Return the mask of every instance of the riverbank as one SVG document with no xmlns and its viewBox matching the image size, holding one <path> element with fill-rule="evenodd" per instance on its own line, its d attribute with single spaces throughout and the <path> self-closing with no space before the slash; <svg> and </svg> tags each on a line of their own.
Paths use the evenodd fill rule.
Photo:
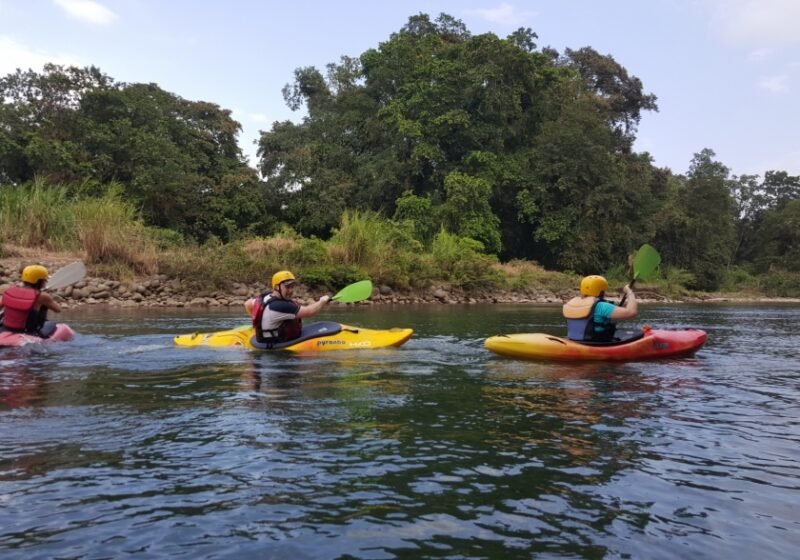
<svg viewBox="0 0 800 560">
<path fill-rule="evenodd" d="M 91 305 L 104 305 L 114 307 L 242 307 L 246 300 L 269 289 L 265 283 L 232 283 L 224 289 L 195 291 L 186 282 L 178 278 L 171 278 L 164 274 L 138 277 L 132 281 L 126 282 L 90 275 L 71 286 L 54 291 L 58 301 L 67 309 Z M 577 290 L 554 291 L 543 289 L 507 290 L 475 290 L 467 291 L 442 284 L 434 284 L 424 289 L 409 291 L 398 290 L 386 285 L 374 285 L 372 297 L 358 305 L 437 304 L 467 304 L 490 303 L 517 304 L 560 304 L 577 295 Z M 658 292 L 654 287 L 639 284 L 636 294 L 642 303 L 688 303 L 697 302 L 720 303 L 732 302 L 745 303 L 772 303 L 777 302 L 800 303 L 800 298 L 777 298 L 746 294 L 695 293 L 681 298 L 668 297 Z M 39 262 L 53 271 L 75 260 L 80 260 L 80 256 L 68 253 L 44 255 L 28 254 L 0 260 L 0 292 L 18 279 L 20 266 L 28 262 Z M 327 292 L 323 290 L 312 290 L 300 284 L 295 297 L 302 304 L 310 303 Z"/>
</svg>

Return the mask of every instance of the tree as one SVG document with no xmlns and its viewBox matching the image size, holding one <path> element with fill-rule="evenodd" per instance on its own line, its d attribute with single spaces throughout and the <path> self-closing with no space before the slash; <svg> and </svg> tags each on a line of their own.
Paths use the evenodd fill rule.
<svg viewBox="0 0 800 560">
<path fill-rule="evenodd" d="M 26 183 L 39 175 L 50 182 L 85 186 L 87 182 L 101 185 L 116 181 L 124 186 L 124 196 L 137 204 L 148 224 L 175 229 L 200 241 L 214 235 L 226 240 L 240 229 L 269 230 L 271 220 L 264 212 L 261 188 L 254 171 L 245 164 L 236 140 L 240 127 L 229 111 L 211 103 L 185 100 L 152 84 L 119 84 L 95 67 L 81 68 L 46 65 L 43 73 L 18 71 L 0 80 L 0 180 L 15 183 Z"/>
<path fill-rule="evenodd" d="M 735 246 L 735 210 L 729 187 L 729 169 L 714 159 L 715 153 L 708 148 L 694 155 L 687 177 L 680 180 L 672 208 L 672 221 L 661 221 L 662 229 L 656 242 L 670 249 L 665 255 L 665 262 L 687 269 L 694 275 L 694 288 L 705 290 L 714 290 L 718 288 L 731 261 Z"/>
</svg>

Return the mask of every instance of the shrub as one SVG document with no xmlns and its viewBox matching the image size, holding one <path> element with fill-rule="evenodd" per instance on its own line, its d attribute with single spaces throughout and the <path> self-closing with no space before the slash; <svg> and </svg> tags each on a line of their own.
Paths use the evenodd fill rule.
<svg viewBox="0 0 800 560">
<path fill-rule="evenodd" d="M 471 238 L 461 237 L 442 230 L 433 240 L 432 249 L 433 267 L 439 271 L 440 276 L 455 286 L 469 289 L 482 285 L 497 286 L 503 282 L 502 274 L 491 266 L 497 262 L 496 256 L 482 254 L 483 244 Z"/>
<path fill-rule="evenodd" d="M 800 297 L 800 273 L 781 270 L 774 270 L 766 274 L 759 276 L 758 280 L 764 292 L 768 295 L 775 297 Z"/>
</svg>

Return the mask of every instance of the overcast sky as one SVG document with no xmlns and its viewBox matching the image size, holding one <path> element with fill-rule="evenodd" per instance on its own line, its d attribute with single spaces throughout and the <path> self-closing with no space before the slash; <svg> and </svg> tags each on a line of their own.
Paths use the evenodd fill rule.
<svg viewBox="0 0 800 560">
<path fill-rule="evenodd" d="M 244 129 L 239 143 L 254 163 L 255 139 L 276 120 L 298 120 L 302 116 L 287 109 L 281 91 L 297 67 L 314 66 L 320 69 L 344 55 L 356 56 L 386 40 L 406 23 L 409 16 L 422 12 L 434 17 L 443 11 L 462 20 L 473 34 L 492 32 L 503 38 L 519 27 L 531 27 L 539 36 L 538 45 L 557 49 L 591 47 L 603 54 L 609 54 L 643 82 L 646 92 L 657 94 L 660 113 L 644 113 L 635 149 L 649 152 L 657 165 L 686 173 L 693 154 L 707 147 L 735 174 L 761 174 L 773 168 L 800 175 L 800 0 L 494 0 L 371 2 L 345 1 L 163 0 L 0 0 L 0 76 L 19 68 L 41 70 L 45 62 L 96 66 L 119 82 L 152 82 L 187 99 L 210 101 L 232 110 Z"/>
</svg>

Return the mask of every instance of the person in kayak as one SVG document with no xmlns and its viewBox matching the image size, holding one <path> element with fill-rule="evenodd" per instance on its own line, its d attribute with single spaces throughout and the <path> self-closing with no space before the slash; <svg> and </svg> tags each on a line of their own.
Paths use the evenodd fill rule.
<svg viewBox="0 0 800 560">
<path fill-rule="evenodd" d="M 567 322 L 568 338 L 577 341 L 608 342 L 613 341 L 616 330 L 616 321 L 635 318 L 638 313 L 637 301 L 633 290 L 628 286 L 624 287 L 625 299 L 624 306 L 615 305 L 604 299 L 605 293 L 609 286 L 607 281 L 604 277 L 597 275 L 591 275 L 582 279 L 580 286 L 581 296 L 573 298 L 563 306 L 563 314 Z"/>
<path fill-rule="evenodd" d="M 58 314 L 62 309 L 47 292 L 43 291 L 49 277 L 48 270 L 42 265 L 30 265 L 23 268 L 21 275 L 22 285 L 8 287 L 0 297 L 0 306 L 4 311 L 2 328 L 8 331 L 33 334 L 46 338 L 55 330 L 55 323 L 46 320 L 48 309 Z"/>
<path fill-rule="evenodd" d="M 297 281 L 294 275 L 287 269 L 274 274 L 271 281 L 272 291 L 263 293 L 259 297 L 249 299 L 245 304 L 246 311 L 251 315 L 256 332 L 256 338 L 258 342 L 269 343 L 289 341 L 299 337 L 302 332 L 302 319 L 313 316 L 321 310 L 331 299 L 328 295 L 321 296 L 319 300 L 309 305 L 300 305 L 293 301 L 292 297 Z"/>
</svg>

